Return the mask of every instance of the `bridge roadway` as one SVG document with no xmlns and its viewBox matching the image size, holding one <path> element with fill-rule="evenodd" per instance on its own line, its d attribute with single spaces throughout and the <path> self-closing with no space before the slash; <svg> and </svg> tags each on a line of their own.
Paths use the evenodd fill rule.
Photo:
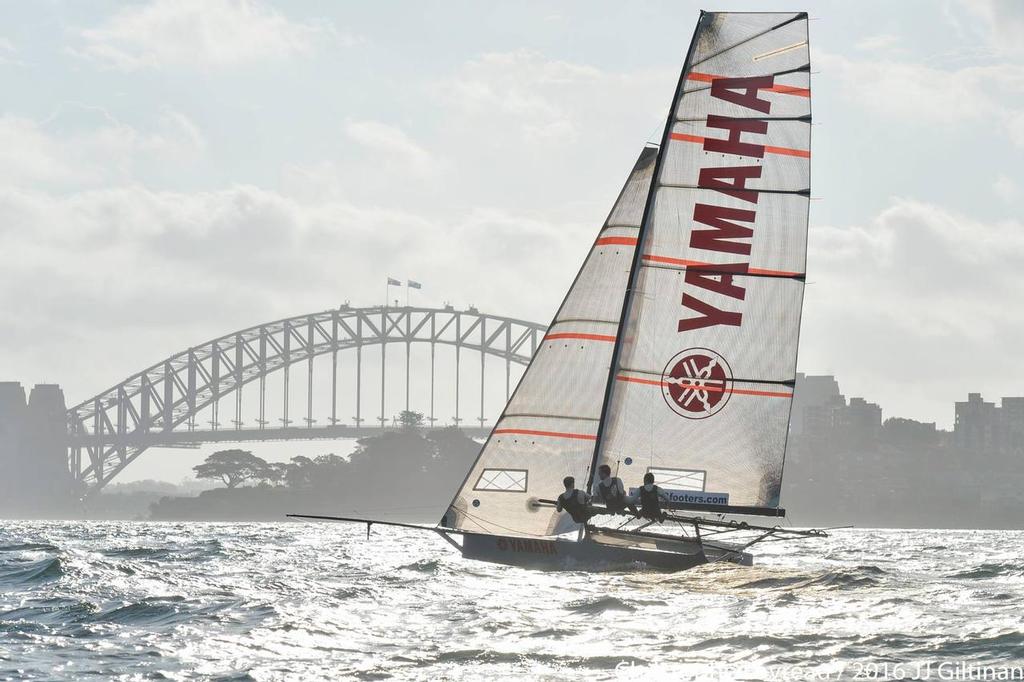
<svg viewBox="0 0 1024 682">
<path fill-rule="evenodd" d="M 129 433 L 120 437 L 120 442 L 129 447 L 151 448 L 168 447 L 196 447 L 205 443 L 222 443 L 268 441 L 301 440 L 355 439 L 378 435 L 384 432 L 401 430 L 400 426 L 357 426 L 341 424 L 330 426 L 202 430 L 185 430 Z M 103 434 L 68 434 L 68 447 L 87 447 L 105 444 L 110 437 Z M 460 427 L 461 431 L 471 438 L 479 439 L 486 438 L 490 431 L 490 427 Z M 418 427 L 419 432 L 440 431 L 450 426 Z"/>
</svg>

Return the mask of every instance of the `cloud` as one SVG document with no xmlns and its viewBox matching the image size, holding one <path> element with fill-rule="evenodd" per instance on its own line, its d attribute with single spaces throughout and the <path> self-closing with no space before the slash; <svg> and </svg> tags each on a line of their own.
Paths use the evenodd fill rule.
<svg viewBox="0 0 1024 682">
<path fill-rule="evenodd" d="M 1009 115 L 1007 125 L 1010 140 L 1016 145 L 1020 147 L 1024 147 L 1024 111 L 1018 111 Z"/>
<path fill-rule="evenodd" d="M 993 190 L 998 197 L 1007 203 L 1012 203 L 1016 201 L 1020 194 L 1020 190 L 1016 182 L 1012 179 L 1004 175 L 1000 175 L 996 180 L 993 186 Z"/>
<path fill-rule="evenodd" d="M 658 87 L 668 72 L 617 73 L 605 71 L 590 65 L 549 59 L 539 52 L 522 50 L 500 53 L 488 53 L 465 63 L 456 74 L 438 83 L 438 91 L 442 100 L 460 120 L 489 120 L 492 130 L 500 130 L 503 135 L 511 133 L 530 143 L 571 142 L 590 131 L 587 120 L 604 119 L 619 112 L 625 106 L 656 109 L 652 104 L 652 93 L 665 94 Z"/>
<path fill-rule="evenodd" d="M 12 42 L 0 36 L 0 65 L 9 65 L 22 66 L 25 64 L 16 57 L 18 51 Z"/>
<path fill-rule="evenodd" d="M 857 49 L 865 51 L 882 51 L 899 45 L 903 40 L 897 36 L 892 34 L 875 34 L 877 35 L 868 36 L 860 40 L 856 45 Z"/>
<path fill-rule="evenodd" d="M 1021 42 L 1021 37 L 1024 33 L 1024 4 L 1017 0 L 960 0 L 960 5 L 971 15 L 982 20 L 990 42 L 998 49 L 1010 52 L 1018 52 L 1024 49 Z"/>
<path fill-rule="evenodd" d="M 383 275 L 409 276 L 424 283 L 423 302 L 475 303 L 483 310 L 543 320 L 550 316 L 559 297 L 551 294 L 568 286 L 576 265 L 584 256 L 593 226 L 531 219 L 498 209 L 455 210 L 429 217 L 414 212 L 360 205 L 334 197 L 302 198 L 245 184 L 204 192 L 157 191 L 135 184 L 59 194 L 15 187 L 0 187 L 0 253 L 5 254 L 5 267 L 0 270 L 0 309 L 4 310 L 5 330 L 0 339 L 0 354 L 11 367 L 46 368 L 47 376 L 59 377 L 73 400 L 193 343 L 252 324 L 336 305 L 348 299 L 365 306 L 379 301 Z"/>
<path fill-rule="evenodd" d="M 1024 119 L 1018 108 L 1024 101 L 1024 64 L 1010 62 L 947 68 L 917 62 L 888 59 L 856 59 L 825 52 L 817 52 L 815 62 L 842 85 L 841 95 L 847 101 L 876 115 L 892 117 L 911 122 L 916 126 L 938 126 L 951 127 L 968 123 L 999 126 L 1013 143 L 1024 146 Z"/>
<path fill-rule="evenodd" d="M 369 149 L 405 165 L 415 173 L 428 174 L 438 170 L 441 164 L 430 152 L 410 138 L 402 129 L 376 121 L 363 120 L 361 121 L 350 121 L 345 124 L 345 131 L 348 137 Z"/>
<path fill-rule="evenodd" d="M 1017 391 L 1024 382 L 1024 374 L 1005 362 L 1014 355 L 1024 329 L 1024 314 L 1017 299 L 1024 288 L 1024 274 L 1018 266 L 1024 257 L 1024 224 L 1017 220 L 982 222 L 929 203 L 898 198 L 868 223 L 859 227 L 813 227 L 810 234 L 809 281 L 806 294 L 801 364 L 807 371 L 835 370 L 852 393 L 879 399 L 889 416 L 900 415 L 949 423 L 951 401 L 962 398 L 963 388 Z"/>
<path fill-rule="evenodd" d="M 296 22 L 254 0 L 154 0 L 144 4 L 125 7 L 97 27 L 79 31 L 80 43 L 69 49 L 73 54 L 113 68 L 129 71 L 138 69 L 183 66 L 203 69 L 237 66 L 266 59 L 283 58 L 310 53 L 317 37 L 326 33 L 337 35 L 332 26 L 322 22 Z"/>
<path fill-rule="evenodd" d="M 187 163 L 199 157 L 205 150 L 206 142 L 201 132 L 189 118 L 179 112 L 167 110 L 160 113 L 152 129 L 142 131 L 118 121 L 103 109 L 67 103 L 43 122 L 9 114 L 0 116 L 0 181 L 21 187 L 50 186 L 95 186 L 132 177 L 141 164 L 172 164 Z"/>
</svg>

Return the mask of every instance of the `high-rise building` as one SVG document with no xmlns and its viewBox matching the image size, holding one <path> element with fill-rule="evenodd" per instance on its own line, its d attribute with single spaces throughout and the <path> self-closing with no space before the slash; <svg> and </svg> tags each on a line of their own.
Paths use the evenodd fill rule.
<svg viewBox="0 0 1024 682">
<path fill-rule="evenodd" d="M 845 403 L 845 399 L 842 395 L 835 377 L 831 375 L 809 376 L 798 372 L 795 387 L 790 426 L 791 433 L 798 435 L 819 430 L 824 426 L 823 421 L 831 420 L 830 409 L 839 402 Z"/>
<path fill-rule="evenodd" d="M 967 401 L 955 403 L 954 444 L 965 451 L 981 453 L 1016 454 L 1024 453 L 1024 397 L 1002 397 L 1001 406 L 997 406 L 992 402 L 984 401 L 980 393 L 969 393 Z"/>
</svg>

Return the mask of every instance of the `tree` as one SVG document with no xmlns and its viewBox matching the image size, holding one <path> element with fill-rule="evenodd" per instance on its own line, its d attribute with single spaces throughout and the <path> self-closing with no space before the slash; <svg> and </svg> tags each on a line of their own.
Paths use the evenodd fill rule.
<svg viewBox="0 0 1024 682">
<path fill-rule="evenodd" d="M 292 488 L 302 488 L 311 485 L 314 478 L 315 463 L 308 457 L 302 456 L 291 457 L 291 462 L 288 466 L 285 478 L 287 485 Z"/>
<path fill-rule="evenodd" d="M 262 485 L 268 485 L 277 486 L 286 482 L 289 471 L 292 465 L 281 462 L 272 462 L 266 464 L 258 475 Z"/>
<path fill-rule="evenodd" d="M 422 426 L 424 418 L 423 413 L 407 410 L 403 410 L 399 415 L 398 421 L 403 429 L 414 429 Z"/>
<path fill-rule="evenodd" d="M 249 451 L 237 449 L 231 449 L 216 452 L 207 457 L 205 462 L 193 467 L 197 478 L 204 479 L 220 479 L 230 490 L 246 480 L 257 479 L 265 472 L 268 465 L 266 461 L 254 455 Z"/>
</svg>

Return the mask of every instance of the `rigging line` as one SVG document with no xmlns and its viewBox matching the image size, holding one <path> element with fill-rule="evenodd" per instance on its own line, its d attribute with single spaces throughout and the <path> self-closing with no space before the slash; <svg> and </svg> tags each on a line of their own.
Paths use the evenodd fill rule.
<svg viewBox="0 0 1024 682">
<path fill-rule="evenodd" d="M 488 531 L 487 525 L 497 528 L 516 534 L 540 538 L 550 538 L 550 536 L 527 532 L 512 528 L 496 523 L 487 521 L 467 511 L 462 511 L 463 514 L 477 522 L 479 527 L 486 532 Z"/>
<path fill-rule="evenodd" d="M 718 52 L 707 56 L 700 60 L 692 63 L 690 67 L 695 67 L 758 38 L 772 32 L 798 20 L 807 19 L 807 12 L 800 12 L 791 18 L 777 25 L 764 30 L 722 49 Z"/>
<path fill-rule="evenodd" d="M 402 506 L 396 506 L 390 505 L 386 507 L 362 507 L 358 509 L 343 509 L 338 512 L 341 513 L 349 513 L 358 514 L 364 512 L 370 512 L 392 510 L 405 510 L 428 509 L 435 509 L 437 505 Z"/>
</svg>

